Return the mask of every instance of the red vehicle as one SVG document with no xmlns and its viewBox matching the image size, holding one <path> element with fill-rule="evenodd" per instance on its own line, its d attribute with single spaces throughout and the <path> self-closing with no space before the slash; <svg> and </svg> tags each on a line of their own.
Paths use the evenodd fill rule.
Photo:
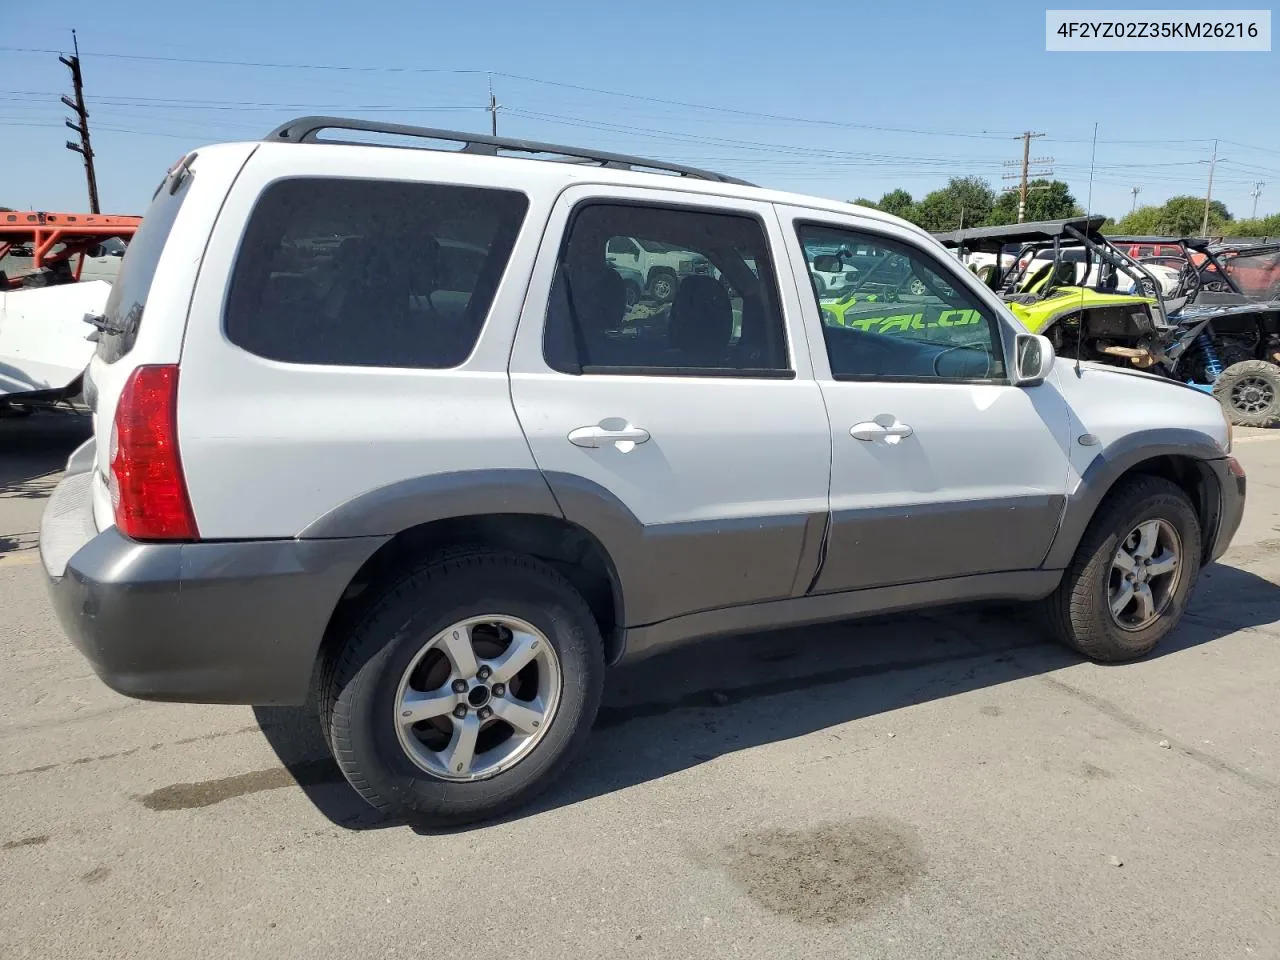
<svg viewBox="0 0 1280 960">
<path fill-rule="evenodd" d="M 1153 236 L 1109 236 L 1108 240 L 1130 257 L 1136 260 L 1142 260 L 1155 257 L 1183 257 L 1184 253 L 1180 240 L 1174 238 Z"/>
<path fill-rule="evenodd" d="M 25 286 L 48 286 L 80 280 L 87 260 L 110 255 L 102 248 L 107 241 L 129 242 L 143 220 L 138 216 L 32 211 L 0 211 L 0 290 L 13 289 Z"/>
<path fill-rule="evenodd" d="M 1280 299 L 1280 242 L 1250 244 L 1216 244 L 1210 250 L 1221 264 L 1239 292 L 1250 297 L 1269 299 Z M 1231 289 L 1226 283 L 1209 289 Z"/>
</svg>

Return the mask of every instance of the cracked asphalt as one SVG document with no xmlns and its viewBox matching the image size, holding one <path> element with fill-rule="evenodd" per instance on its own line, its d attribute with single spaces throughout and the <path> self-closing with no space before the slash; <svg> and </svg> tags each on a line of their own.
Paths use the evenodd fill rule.
<svg viewBox="0 0 1280 960">
<path fill-rule="evenodd" d="M 433 836 L 378 819 L 337 776 L 306 710 L 140 703 L 110 693 L 63 638 L 52 616 L 34 547 L 40 512 L 61 464 L 85 431 L 74 418 L 0 422 L 0 813 L 0 958 L 146 958 L 505 957 L 1032 958 L 1176 958 L 1280 957 L 1280 631 L 1280 432 L 1239 431 L 1237 453 L 1251 476 L 1247 518 L 1230 554 L 1205 572 L 1186 620 L 1150 659 L 1122 666 L 1093 666 L 1048 643 L 1023 611 L 1004 607 L 928 613 L 705 643 L 614 674 L 593 740 L 578 767 L 536 807 L 497 824 Z"/>
</svg>

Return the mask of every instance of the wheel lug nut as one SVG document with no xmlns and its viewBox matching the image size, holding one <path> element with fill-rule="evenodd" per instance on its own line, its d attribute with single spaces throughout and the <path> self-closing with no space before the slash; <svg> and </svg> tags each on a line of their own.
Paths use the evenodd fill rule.
<svg viewBox="0 0 1280 960">
<path fill-rule="evenodd" d="M 479 719 L 486 720 L 490 718 L 493 712 L 491 708 L 485 707 L 478 711 Z"/>
<path fill-rule="evenodd" d="M 454 681 L 452 684 L 452 690 L 456 693 L 466 693 L 468 686 L 465 680 L 460 679 Z"/>
<path fill-rule="evenodd" d="M 488 679 L 492 672 L 488 666 L 482 666 L 477 672 L 477 677 L 482 681 Z"/>
<path fill-rule="evenodd" d="M 492 694 L 497 697 L 505 696 L 505 684 L 497 683 L 492 688 Z"/>
<path fill-rule="evenodd" d="M 463 705 L 458 705 L 453 711 L 453 716 L 460 719 L 465 718 L 468 709 Z"/>
</svg>

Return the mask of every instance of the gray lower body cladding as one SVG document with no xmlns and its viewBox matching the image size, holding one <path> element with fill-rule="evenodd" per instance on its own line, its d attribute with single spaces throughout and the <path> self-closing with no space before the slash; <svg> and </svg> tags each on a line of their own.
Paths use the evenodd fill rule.
<svg viewBox="0 0 1280 960">
<path fill-rule="evenodd" d="M 825 558 L 813 592 L 826 593 L 1010 571 L 1029 570 L 1039 567 L 1057 530 L 1066 497 L 1050 494 L 1002 499 L 970 500 L 834 512 Z"/>
<path fill-rule="evenodd" d="M 192 543 L 137 543 L 126 538 L 114 527 L 95 534 L 82 487 L 90 481 L 87 472 L 63 480 L 41 523 L 41 550 L 55 612 L 65 632 L 109 688 L 139 699 L 218 703 L 299 704 L 307 698 L 314 663 L 329 617 L 357 570 L 387 538 Z"/>
</svg>

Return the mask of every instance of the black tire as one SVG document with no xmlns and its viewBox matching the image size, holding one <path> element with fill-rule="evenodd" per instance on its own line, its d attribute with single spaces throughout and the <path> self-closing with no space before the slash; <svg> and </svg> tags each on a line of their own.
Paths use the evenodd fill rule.
<svg viewBox="0 0 1280 960">
<path fill-rule="evenodd" d="M 1270 427 L 1280 420 L 1280 367 L 1264 360 L 1247 360 L 1232 365 L 1222 372 L 1214 384 L 1213 391 L 1234 425 L 1253 427 Z"/>
<path fill-rule="evenodd" d="M 1089 525 L 1057 590 L 1043 604 L 1054 639 L 1092 659 L 1103 662 L 1119 662 L 1138 658 L 1150 652 L 1164 636 L 1174 628 L 1182 616 L 1199 573 L 1202 538 L 1199 518 L 1186 493 L 1172 482 L 1156 477 L 1142 476 L 1123 481 L 1108 496 Z M 1141 630 L 1124 630 L 1114 619 L 1108 606 L 1108 591 L 1113 559 L 1123 539 L 1140 523 L 1157 518 L 1166 521 L 1177 531 L 1181 544 L 1180 576 L 1156 622 Z"/>
<path fill-rule="evenodd" d="M 386 815 L 431 827 L 453 826 L 493 818 L 529 802 L 554 782 L 586 740 L 599 706 L 604 674 L 603 644 L 597 625 L 583 598 L 564 577 L 533 557 L 479 548 L 426 562 L 391 585 L 356 624 L 345 644 L 334 650 L 330 664 L 322 672 L 322 719 L 328 717 L 330 744 L 338 764 L 351 786 L 371 805 Z M 432 776 L 413 762 L 399 743 L 394 723 L 395 699 L 400 678 L 423 645 L 439 631 L 468 617 L 502 613 L 527 621 L 546 636 L 558 657 L 561 679 L 559 703 L 550 725 L 529 753 L 509 768 L 483 780 L 451 781 Z"/>
<path fill-rule="evenodd" d="M 652 273 L 649 282 L 649 293 L 651 297 L 659 302 L 666 302 L 673 299 L 677 291 L 679 282 L 676 274 L 668 270 L 660 270 Z"/>
</svg>

